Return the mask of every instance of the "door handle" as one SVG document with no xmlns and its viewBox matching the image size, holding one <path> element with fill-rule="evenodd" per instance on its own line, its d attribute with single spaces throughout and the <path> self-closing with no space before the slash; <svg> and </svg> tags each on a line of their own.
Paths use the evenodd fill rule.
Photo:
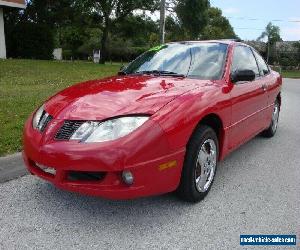
<svg viewBox="0 0 300 250">
<path fill-rule="evenodd" d="M 262 84 L 262 87 L 263 91 L 267 91 L 267 85 L 266 84 Z"/>
</svg>

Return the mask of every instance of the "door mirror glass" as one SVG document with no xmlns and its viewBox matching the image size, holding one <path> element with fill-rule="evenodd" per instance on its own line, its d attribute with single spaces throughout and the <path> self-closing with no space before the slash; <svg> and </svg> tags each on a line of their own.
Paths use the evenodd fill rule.
<svg viewBox="0 0 300 250">
<path fill-rule="evenodd" d="M 246 82 L 252 81 L 254 80 L 256 76 L 254 71 L 252 70 L 237 70 L 231 74 L 231 80 L 234 84 L 235 83 L 242 81 L 248 81 Z"/>
</svg>

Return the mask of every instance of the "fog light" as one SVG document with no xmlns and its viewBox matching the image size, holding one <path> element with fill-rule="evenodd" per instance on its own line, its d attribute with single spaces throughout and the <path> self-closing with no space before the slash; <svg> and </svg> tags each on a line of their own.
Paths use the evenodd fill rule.
<svg viewBox="0 0 300 250">
<path fill-rule="evenodd" d="M 56 169 L 55 169 L 51 167 L 49 167 L 36 163 L 36 166 L 46 173 L 53 175 L 56 175 Z"/>
<path fill-rule="evenodd" d="M 122 174 L 122 178 L 125 184 L 126 183 L 128 185 L 132 185 L 134 180 L 133 174 L 129 171 L 123 171 Z"/>
<path fill-rule="evenodd" d="M 44 173 L 45 172 L 52 175 L 56 175 L 56 169 L 49 167 L 48 167 L 44 169 Z"/>
</svg>

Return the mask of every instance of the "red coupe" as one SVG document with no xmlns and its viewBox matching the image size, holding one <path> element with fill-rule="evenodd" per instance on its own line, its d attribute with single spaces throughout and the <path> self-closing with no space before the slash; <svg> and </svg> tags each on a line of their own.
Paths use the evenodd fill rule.
<svg viewBox="0 0 300 250">
<path fill-rule="evenodd" d="M 24 160 L 31 173 L 51 182 L 56 186 L 66 190 L 113 199 L 128 199 L 176 191 L 182 199 L 195 202 L 204 198 L 211 188 L 216 172 L 218 162 L 233 150 L 260 133 L 270 138 L 276 133 L 281 103 L 281 92 L 282 78 L 278 73 L 271 70 L 259 54 L 248 45 L 234 41 L 202 41 L 200 42 L 181 42 L 165 44 L 151 49 L 143 54 L 119 72 L 118 76 L 84 82 L 65 89 L 49 99 L 31 115 L 26 123 L 24 131 Z"/>
</svg>

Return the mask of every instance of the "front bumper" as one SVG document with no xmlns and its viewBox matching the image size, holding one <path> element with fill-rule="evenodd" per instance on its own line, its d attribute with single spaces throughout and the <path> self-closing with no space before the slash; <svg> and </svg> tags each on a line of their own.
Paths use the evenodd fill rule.
<svg viewBox="0 0 300 250">
<path fill-rule="evenodd" d="M 43 134 L 32 128 L 30 118 L 25 125 L 23 142 L 24 144 L 23 159 L 30 173 L 38 176 L 52 183 L 59 188 L 88 195 L 99 196 L 111 199 L 129 199 L 153 195 L 161 194 L 173 191 L 177 188 L 179 184 L 185 151 L 182 149 L 176 151 L 170 152 L 167 140 L 161 128 L 154 122 L 150 120 L 139 129 L 128 136 L 112 142 L 96 143 L 87 144 L 69 141 L 56 141 L 52 139 L 57 130 L 61 125 L 63 121 L 56 120 L 52 120 Z M 83 172 L 103 172 L 103 178 L 96 180 L 74 180 L 69 178 L 70 173 L 74 171 Z M 122 181 L 122 171 L 129 170 L 134 176 L 134 183 L 129 186 Z M 55 169 L 55 174 L 51 174 L 43 170 L 40 165 L 46 166 Z"/>
</svg>

